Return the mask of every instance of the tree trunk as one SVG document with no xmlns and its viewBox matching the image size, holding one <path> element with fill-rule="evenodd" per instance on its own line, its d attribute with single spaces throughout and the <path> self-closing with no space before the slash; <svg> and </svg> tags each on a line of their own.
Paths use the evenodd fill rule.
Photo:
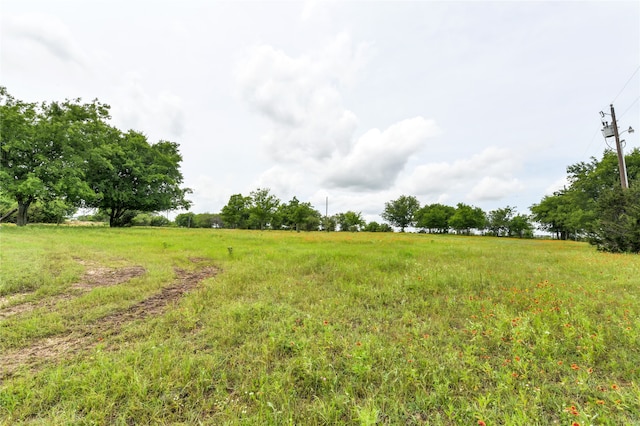
<svg viewBox="0 0 640 426">
<path fill-rule="evenodd" d="M 17 226 L 23 226 L 27 225 L 27 214 L 31 201 L 23 202 L 18 201 L 18 211 L 16 221 Z"/>
</svg>

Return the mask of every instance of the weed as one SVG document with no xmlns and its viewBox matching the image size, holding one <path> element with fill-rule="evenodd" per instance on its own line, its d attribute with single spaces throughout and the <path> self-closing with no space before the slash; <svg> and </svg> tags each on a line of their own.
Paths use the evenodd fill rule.
<svg viewBox="0 0 640 426">
<path fill-rule="evenodd" d="M 6 365 L 9 354 L 83 335 L 82 345 L 57 346 L 60 356 L 23 366 L 0 379 L 0 423 L 18 423 L 293 424 L 633 424 L 639 417 L 640 289 L 637 284 L 640 262 L 637 256 L 597 253 L 585 243 L 406 234 L 258 232 L 223 230 L 30 227 L 2 227 L 0 327 L 0 365 Z M 138 271 L 109 285 L 79 286 L 89 269 Z M 175 294 L 177 284 L 191 278 L 198 284 Z M 163 308 L 143 311 L 164 297 L 172 298 Z"/>
</svg>

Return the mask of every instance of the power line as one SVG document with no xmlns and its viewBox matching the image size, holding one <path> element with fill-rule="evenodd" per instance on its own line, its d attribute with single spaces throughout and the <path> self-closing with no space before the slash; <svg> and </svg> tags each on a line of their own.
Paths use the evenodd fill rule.
<svg viewBox="0 0 640 426">
<path fill-rule="evenodd" d="M 640 96 L 638 96 L 625 110 L 622 114 L 620 114 L 618 118 L 620 118 L 629 111 L 634 104 L 640 100 Z"/>
<path fill-rule="evenodd" d="M 589 143 L 582 156 L 584 157 L 587 153 L 589 153 L 595 139 L 597 134 L 600 132 L 600 129 L 596 129 Z M 606 142 L 606 139 L 605 140 Z"/>
<path fill-rule="evenodd" d="M 640 66 L 638 66 L 631 76 L 620 91 L 611 103 L 611 104 L 615 103 L 615 100 L 617 100 L 618 96 L 622 93 L 628 84 L 633 78 L 638 71 L 640 70 Z"/>
</svg>

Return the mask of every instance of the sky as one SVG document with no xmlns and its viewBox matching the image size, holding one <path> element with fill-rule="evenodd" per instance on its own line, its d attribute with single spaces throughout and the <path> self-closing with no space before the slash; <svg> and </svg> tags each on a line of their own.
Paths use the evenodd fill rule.
<svg viewBox="0 0 640 426">
<path fill-rule="evenodd" d="M 184 185 L 191 188 L 192 211 L 218 213 L 232 195 L 266 187 L 284 203 L 295 197 L 330 215 L 351 210 L 378 222 L 386 203 L 403 195 L 414 195 L 421 204 L 441 203 L 453 206 L 461 202 L 489 211 L 509 205 L 526 214 L 530 206 L 566 184 L 566 166 L 601 156 L 608 143 L 602 136 L 600 111 L 608 113 L 613 102 L 620 129 L 640 128 L 640 1 L 446 1 L 301 1 L 95 0 L 0 0 L 0 82 L 15 98 L 31 102 L 96 99 L 111 106 L 112 124 L 124 131 L 132 129 L 144 132 L 152 143 L 166 139 L 180 144 Z M 626 150 L 640 146 L 638 133 L 624 132 Z"/>
</svg>

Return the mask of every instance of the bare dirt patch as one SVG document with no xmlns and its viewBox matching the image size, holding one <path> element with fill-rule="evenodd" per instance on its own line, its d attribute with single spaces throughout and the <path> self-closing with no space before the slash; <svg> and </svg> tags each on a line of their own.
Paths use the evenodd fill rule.
<svg viewBox="0 0 640 426">
<path fill-rule="evenodd" d="M 159 315 L 172 303 L 194 288 L 203 280 L 215 275 L 217 271 L 214 267 L 206 267 L 194 272 L 176 269 L 176 278 L 170 286 L 163 288 L 160 292 L 145 299 L 125 310 L 103 317 L 94 323 L 82 326 L 66 334 L 38 340 L 29 346 L 4 353 L 0 357 L 0 382 L 5 378 L 11 376 L 21 369 L 34 369 L 46 362 L 53 362 L 58 361 L 91 348 L 101 341 L 106 337 L 119 334 L 124 325 L 135 320 L 141 320 L 153 315 Z"/>
<path fill-rule="evenodd" d="M 2 319 L 39 308 L 46 307 L 52 307 L 62 300 L 66 300 L 73 297 L 77 297 L 97 287 L 103 287 L 121 284 L 134 278 L 143 275 L 146 271 L 142 266 L 133 266 L 115 269 L 102 267 L 92 267 L 87 270 L 79 282 L 75 283 L 65 292 L 46 299 L 37 301 L 20 303 L 5 307 L 3 305 L 9 304 L 13 299 L 7 298 L 7 303 L 0 304 L 0 319 Z M 27 294 L 20 294 L 23 297 Z"/>
<path fill-rule="evenodd" d="M 19 292 L 21 293 L 16 293 L 5 296 L 0 297 L 0 309 L 1 309 L 6 305 L 11 305 L 13 301 L 18 300 L 27 296 L 31 294 L 33 292 Z"/>
</svg>

